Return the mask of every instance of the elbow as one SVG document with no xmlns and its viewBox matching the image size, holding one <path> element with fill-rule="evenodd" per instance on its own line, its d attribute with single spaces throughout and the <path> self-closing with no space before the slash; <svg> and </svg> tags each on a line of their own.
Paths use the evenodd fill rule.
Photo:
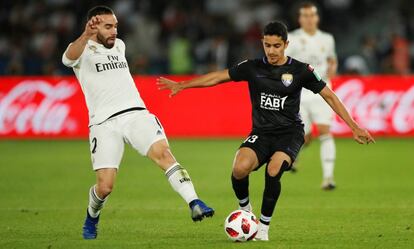
<svg viewBox="0 0 414 249">
<path fill-rule="evenodd" d="M 67 66 L 68 57 L 67 59 L 65 52 L 62 56 L 61 61 L 63 65 Z"/>
<path fill-rule="evenodd" d="M 61 60 L 63 65 L 68 66 L 66 67 L 70 67 L 71 63 L 71 61 L 67 56 L 65 52 L 62 56 L 62 59 Z"/>
</svg>

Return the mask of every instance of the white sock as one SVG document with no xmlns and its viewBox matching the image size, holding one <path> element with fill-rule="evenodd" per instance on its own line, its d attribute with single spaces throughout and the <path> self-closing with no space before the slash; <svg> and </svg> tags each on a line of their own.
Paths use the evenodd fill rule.
<svg viewBox="0 0 414 249">
<path fill-rule="evenodd" d="M 95 185 L 91 187 L 89 191 L 89 199 L 88 212 L 91 217 L 95 218 L 99 216 L 100 212 L 100 211 L 103 207 L 107 199 L 107 197 L 104 199 L 99 198 L 96 192 L 95 187 L 97 185 Z"/>
<path fill-rule="evenodd" d="M 247 197 L 241 200 L 239 198 L 239 203 L 240 207 L 243 207 L 248 205 L 249 203 L 249 197 Z"/>
<path fill-rule="evenodd" d="M 268 227 L 272 217 L 268 217 L 262 214 L 261 213 L 260 219 L 260 221 L 259 219 L 261 225 L 265 227 L 264 228 Z"/>
<path fill-rule="evenodd" d="M 196 199 L 198 199 L 198 197 L 195 191 L 193 184 L 189 175 L 186 170 L 177 163 L 175 163 L 166 170 L 165 173 L 173 189 L 180 194 L 183 199 L 188 203 Z"/>
<path fill-rule="evenodd" d="M 331 134 L 327 134 L 319 137 L 321 143 L 320 148 L 320 154 L 324 179 L 333 179 L 334 173 L 334 166 L 336 154 L 336 148 L 335 143 L 333 138 Z"/>
</svg>

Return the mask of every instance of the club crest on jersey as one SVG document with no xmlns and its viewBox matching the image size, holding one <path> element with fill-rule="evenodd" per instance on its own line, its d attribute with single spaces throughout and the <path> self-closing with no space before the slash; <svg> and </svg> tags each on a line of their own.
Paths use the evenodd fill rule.
<svg viewBox="0 0 414 249">
<path fill-rule="evenodd" d="M 89 48 L 91 50 L 95 53 L 97 53 L 97 47 L 93 45 L 90 45 Z"/>
<path fill-rule="evenodd" d="M 281 79 L 283 84 L 287 87 L 293 82 L 293 75 L 289 73 L 284 73 L 286 74 L 282 74 Z"/>
</svg>

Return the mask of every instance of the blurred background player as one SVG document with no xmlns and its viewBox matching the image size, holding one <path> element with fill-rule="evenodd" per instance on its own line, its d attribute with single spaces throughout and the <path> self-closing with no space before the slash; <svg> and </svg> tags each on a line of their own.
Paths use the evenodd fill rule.
<svg viewBox="0 0 414 249">
<path fill-rule="evenodd" d="M 321 31 L 318 27 L 320 19 L 316 5 L 311 2 L 304 2 L 299 6 L 298 13 L 298 20 L 301 28 L 292 31 L 289 35 L 290 44 L 286 51 L 287 54 L 299 60 L 313 65 L 320 74 L 322 78 L 331 88 L 330 79 L 335 76 L 337 69 L 337 59 L 335 51 L 335 41 L 331 34 Z M 334 140 L 330 130 L 334 114 L 332 110 L 324 100 L 319 96 L 306 89 L 302 89 L 300 111 L 305 127 L 305 146 L 311 142 L 312 125 L 315 124 L 319 133 L 320 147 L 320 157 L 323 174 L 322 189 L 327 190 L 333 190 L 336 186 L 334 180 L 334 172 L 336 152 L 336 148 Z M 295 171 L 296 167 L 292 169 Z"/>
<path fill-rule="evenodd" d="M 192 182 L 187 172 L 176 160 L 170 150 L 169 145 L 162 126 L 159 121 L 153 114 L 149 113 L 136 87 L 130 72 L 125 56 L 125 45 L 123 41 L 117 38 L 118 21 L 112 10 L 105 6 L 97 6 L 88 11 L 86 28 L 79 38 L 69 45 L 62 58 L 63 64 L 73 69 L 84 93 L 89 113 L 90 145 L 93 168 L 96 173 L 97 183 L 90 188 L 89 195 L 89 203 L 82 236 L 86 239 L 95 239 L 97 235 L 97 227 L 99 220 L 100 212 L 112 191 L 124 149 L 124 142 L 128 143 L 141 154 L 151 159 L 164 171 L 172 187 L 188 204 L 191 210 L 191 217 L 195 221 L 214 215 L 214 210 L 205 205 L 197 196 Z"/>
</svg>

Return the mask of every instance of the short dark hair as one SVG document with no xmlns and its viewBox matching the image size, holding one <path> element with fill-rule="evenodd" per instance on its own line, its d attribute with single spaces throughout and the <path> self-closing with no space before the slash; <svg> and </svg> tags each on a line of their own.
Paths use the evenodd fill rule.
<svg viewBox="0 0 414 249">
<path fill-rule="evenodd" d="M 113 10 L 107 6 L 101 5 L 97 6 L 96 6 L 90 9 L 87 14 L 87 20 L 90 20 L 93 16 L 105 14 L 114 14 Z"/>
<path fill-rule="evenodd" d="M 283 22 L 277 21 L 272 21 L 266 25 L 263 31 L 263 36 L 271 35 L 275 35 L 281 37 L 281 39 L 285 42 L 287 41 L 288 35 L 287 27 Z"/>
<path fill-rule="evenodd" d="M 302 9 L 305 9 L 315 7 L 318 13 L 318 7 L 314 2 L 308 1 L 303 1 L 305 2 L 301 2 L 298 6 L 297 12 L 298 18 L 300 14 L 300 10 Z"/>
</svg>

